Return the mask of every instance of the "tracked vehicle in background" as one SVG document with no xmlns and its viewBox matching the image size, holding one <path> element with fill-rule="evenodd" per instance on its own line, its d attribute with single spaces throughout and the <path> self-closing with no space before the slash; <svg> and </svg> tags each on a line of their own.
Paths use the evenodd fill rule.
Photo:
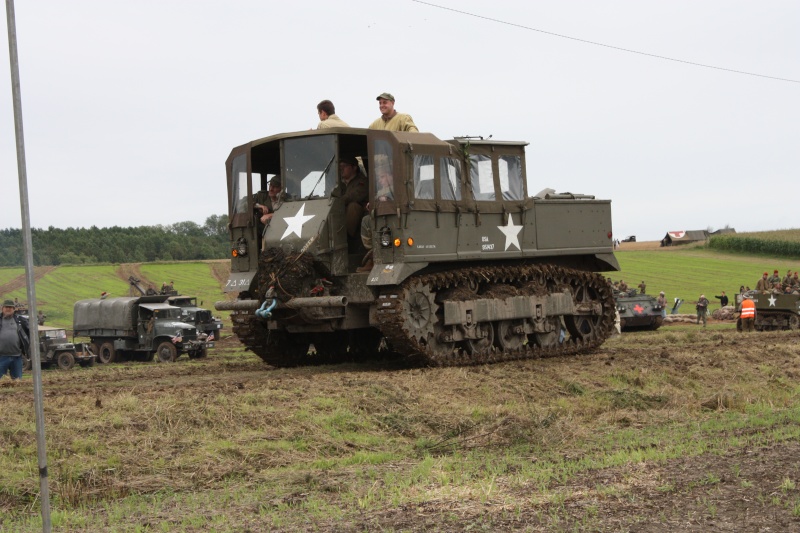
<svg viewBox="0 0 800 533">
<path fill-rule="evenodd" d="M 216 309 L 230 311 L 235 336 L 266 362 L 276 367 L 373 358 L 381 345 L 422 365 L 445 366 L 584 352 L 601 345 L 614 328 L 615 304 L 611 287 L 599 272 L 619 270 L 613 251 L 610 201 L 583 194 L 558 193 L 548 189 L 532 197 L 526 188 L 525 143 L 462 138 L 443 141 L 431 134 L 346 128 L 277 134 L 234 148 L 226 162 L 231 240 L 231 274 L 225 289 L 235 297 L 215 304 Z M 357 272 L 365 251 L 359 240 L 347 236 L 345 201 L 338 192 L 338 161 L 354 157 L 361 158 L 369 179 L 369 208 L 366 212 L 374 263 L 370 272 Z M 262 235 L 254 208 L 254 196 L 275 174 L 282 177 L 285 198 Z"/>
<path fill-rule="evenodd" d="M 615 291 L 614 295 L 620 319 L 620 327 L 622 331 L 644 330 L 642 329 L 657 330 L 663 323 L 662 306 L 659 305 L 657 298 L 641 293 L 636 289 L 632 289 L 628 291 Z"/>
<path fill-rule="evenodd" d="M 764 294 L 757 291 L 750 291 L 749 294 L 755 303 L 756 313 L 754 324 L 755 331 L 800 330 L 800 295 L 794 294 Z M 736 298 L 737 311 L 741 310 L 742 295 L 737 293 Z M 741 319 L 737 319 L 737 329 L 741 330 Z"/>
</svg>

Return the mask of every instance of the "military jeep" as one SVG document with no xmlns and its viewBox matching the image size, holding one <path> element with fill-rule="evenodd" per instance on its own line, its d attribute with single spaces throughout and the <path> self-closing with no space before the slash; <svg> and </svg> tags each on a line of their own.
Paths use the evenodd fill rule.
<svg viewBox="0 0 800 533">
<path fill-rule="evenodd" d="M 69 370 L 77 363 L 83 367 L 94 366 L 95 356 L 90 349 L 88 344 L 68 342 L 66 329 L 46 326 L 38 326 L 40 345 L 40 359 L 43 367 L 54 365 L 63 370 Z M 23 355 L 24 360 L 23 365 L 24 370 L 30 370 L 32 366 L 29 356 Z"/>
</svg>

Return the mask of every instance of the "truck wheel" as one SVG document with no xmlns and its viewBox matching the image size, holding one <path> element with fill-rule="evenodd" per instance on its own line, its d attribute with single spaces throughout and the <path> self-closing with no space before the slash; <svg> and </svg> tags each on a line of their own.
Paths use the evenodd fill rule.
<svg viewBox="0 0 800 533">
<path fill-rule="evenodd" d="M 32 369 L 32 365 L 31 360 L 29 355 L 23 354 L 22 353 L 23 371 L 29 371 Z"/>
<path fill-rule="evenodd" d="M 159 362 L 174 362 L 177 357 L 177 349 L 174 344 L 170 341 L 164 341 L 158 345 L 156 352 L 157 357 Z"/>
<path fill-rule="evenodd" d="M 57 361 L 58 367 L 62 370 L 69 370 L 73 368 L 75 364 L 75 359 L 72 353 L 67 351 L 63 351 L 58 353 L 57 357 Z"/>
<path fill-rule="evenodd" d="M 105 364 L 111 363 L 116 361 L 117 355 L 112 342 L 104 342 L 99 348 L 97 354 L 97 362 Z"/>
</svg>

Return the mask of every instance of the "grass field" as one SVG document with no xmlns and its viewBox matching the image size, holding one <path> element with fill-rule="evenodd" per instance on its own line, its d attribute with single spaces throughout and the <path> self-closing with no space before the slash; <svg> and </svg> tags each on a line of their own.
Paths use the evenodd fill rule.
<svg viewBox="0 0 800 533">
<path fill-rule="evenodd" d="M 419 369 L 394 361 L 274 370 L 227 337 L 206 358 L 169 364 L 129 363 L 43 372 L 49 479 L 55 531 L 117 532 L 294 531 L 794 531 L 800 526 L 800 333 L 791 331 L 737 334 L 732 323 L 720 323 L 706 329 L 684 324 L 612 338 L 593 354 L 463 368 Z M 70 327 L 73 301 L 106 292 L 128 294 L 127 275 L 136 274 L 158 285 L 172 279 L 179 290 L 209 301 L 222 298 L 220 263 L 169 263 L 55 268 L 37 282 L 37 296 L 54 324 Z M 661 290 L 687 299 L 732 285 L 731 292 L 769 267 L 786 270 L 788 262 L 691 249 L 620 251 L 621 277 L 633 285 L 645 279 L 651 293 Z M 26 374 L 23 387 L 11 387 L 0 381 L 0 402 L 4 412 L 0 438 L 0 531 L 41 531 L 31 376 Z"/>
</svg>

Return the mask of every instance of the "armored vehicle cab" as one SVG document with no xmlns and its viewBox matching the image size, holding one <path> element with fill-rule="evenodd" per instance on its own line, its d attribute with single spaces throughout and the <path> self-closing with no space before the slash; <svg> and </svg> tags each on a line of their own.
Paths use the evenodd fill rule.
<svg viewBox="0 0 800 533">
<path fill-rule="evenodd" d="M 390 349 L 431 365 L 467 364 L 555 353 L 576 353 L 599 345 L 610 335 L 615 315 L 614 299 L 606 280 L 595 272 L 620 269 L 613 255 L 610 202 L 589 195 L 543 191 L 533 197 L 527 192 L 524 143 L 461 138 L 443 141 L 431 134 L 340 128 L 273 135 L 235 148 L 227 161 L 231 242 L 231 274 L 225 290 L 236 294 L 236 300 L 217 302 L 216 309 L 232 311 L 233 330 L 243 343 L 270 364 L 281 366 L 370 356 L 383 338 Z M 375 264 L 370 272 L 356 273 L 365 251 L 358 239 L 348 239 L 345 227 L 346 206 L 339 189 L 338 161 L 354 157 L 361 159 L 369 181 L 369 206 L 364 224 Z M 276 174 L 281 176 L 285 199 L 264 232 L 254 211 L 255 197 Z"/>
<path fill-rule="evenodd" d="M 749 294 L 756 305 L 756 313 L 754 326 L 757 331 L 790 330 L 800 330 L 800 295 L 794 294 L 765 294 L 750 290 Z M 737 311 L 741 310 L 742 295 L 737 293 L 736 298 Z M 737 318 L 737 328 L 741 330 L 741 320 Z"/>
</svg>

